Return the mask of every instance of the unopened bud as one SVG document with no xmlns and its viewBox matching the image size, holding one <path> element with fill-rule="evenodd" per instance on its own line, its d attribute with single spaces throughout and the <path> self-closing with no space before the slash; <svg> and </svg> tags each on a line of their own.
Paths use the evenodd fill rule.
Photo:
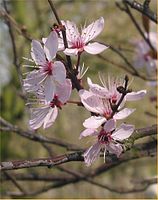
<svg viewBox="0 0 158 200">
<path fill-rule="evenodd" d="M 124 87 L 122 86 L 118 86 L 117 89 L 118 92 L 124 94 L 126 93 L 126 91 Z"/>
<path fill-rule="evenodd" d="M 128 82 L 129 80 L 129 78 L 126 74 L 125 76 L 125 81 Z"/>
</svg>

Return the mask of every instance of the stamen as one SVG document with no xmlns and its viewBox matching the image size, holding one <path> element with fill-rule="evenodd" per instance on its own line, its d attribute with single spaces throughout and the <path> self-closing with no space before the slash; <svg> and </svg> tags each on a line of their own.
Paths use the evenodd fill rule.
<svg viewBox="0 0 158 200">
<path fill-rule="evenodd" d="M 37 69 L 41 68 L 41 67 L 33 65 L 22 65 L 22 67 L 25 67 Z"/>
<path fill-rule="evenodd" d="M 23 59 L 31 62 L 35 62 L 33 60 L 25 57 L 22 57 Z"/>
<path fill-rule="evenodd" d="M 105 161 L 106 149 L 104 149 L 104 164 L 105 162 Z"/>
</svg>

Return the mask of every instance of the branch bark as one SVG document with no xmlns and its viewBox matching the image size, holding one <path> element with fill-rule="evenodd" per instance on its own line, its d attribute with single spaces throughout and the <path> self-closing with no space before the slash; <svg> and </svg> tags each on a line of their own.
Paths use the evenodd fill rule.
<svg viewBox="0 0 158 200">
<path fill-rule="evenodd" d="M 147 6 L 141 4 L 134 0 L 122 0 L 126 3 L 132 8 L 136 10 L 145 15 L 154 22 L 157 23 L 157 15 L 148 8 L 150 7 L 145 7 Z"/>
<path fill-rule="evenodd" d="M 35 167 L 44 166 L 46 166 L 50 168 L 56 165 L 59 165 L 67 162 L 76 161 L 84 161 L 84 159 L 82 155 L 83 151 L 78 151 L 80 152 L 76 152 L 59 156 L 55 157 L 43 158 L 29 160 L 13 161 L 1 162 L 0 167 L 1 165 L 1 171 L 18 169 Z M 148 156 L 148 150 L 150 151 L 150 148 L 154 146 L 147 145 L 149 144 L 147 143 L 148 144 L 144 144 L 137 146 L 133 147 L 136 148 L 138 150 L 139 156 L 137 155 L 136 154 L 136 158 L 139 158 L 140 155 L 139 151 L 143 151 L 143 149 L 145 149 L 143 157 L 144 156 Z M 130 145 L 128 144 L 128 146 L 125 151 L 126 151 L 132 148 L 135 138 L 134 137 L 130 139 L 130 143 L 129 141 L 127 142 L 131 144 Z M 154 134 L 156 134 L 156 125 L 153 132 L 150 131 L 153 129 L 149 128 L 150 129 L 144 131 L 149 132 L 149 135 Z M 121 159 L 116 159 L 116 157 L 114 157 L 114 163 L 121 162 L 122 162 L 122 157 L 119 158 Z M 109 156 L 110 160 L 112 159 L 113 162 L 113 157 Z M 140 137 L 142 137 L 142 133 L 140 133 Z M 124 157 L 123 155 L 123 160 L 126 156 L 126 153 Z M 138 139 L 139 138 L 137 135 L 136 139 Z M 127 158 L 126 158 L 127 160 L 129 159 Z M 150 156 L 150 152 L 149 153 Z M 154 153 L 153 151 L 152 153 Z M 142 154 L 141 155 L 142 157 Z"/>
</svg>

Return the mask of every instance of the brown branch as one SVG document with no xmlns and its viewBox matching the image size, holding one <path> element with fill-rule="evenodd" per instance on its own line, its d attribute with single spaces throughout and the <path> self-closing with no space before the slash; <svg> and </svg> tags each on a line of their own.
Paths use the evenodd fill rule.
<svg viewBox="0 0 158 200">
<path fill-rule="evenodd" d="M 16 126 L 13 125 L 5 120 L 1 117 L 0 118 L 0 124 L 4 126 L 3 128 L 1 125 L 0 130 L 4 131 L 13 132 L 14 132 L 21 136 L 33 141 L 38 142 L 48 143 L 60 146 L 66 148 L 68 150 L 77 150 L 82 149 L 77 146 L 77 145 L 69 143 L 60 139 L 47 137 L 39 134 L 32 131 L 26 130 L 28 131 L 25 131 Z"/>
<path fill-rule="evenodd" d="M 118 64 L 119 63 L 116 63 L 108 58 L 105 57 L 105 56 L 98 54 L 97 57 L 107 62 L 120 68 L 133 75 L 135 75 L 135 73 L 126 67 L 126 66 Z"/>
<path fill-rule="evenodd" d="M 80 83 L 75 74 L 73 69 L 72 64 L 71 57 L 67 55 L 66 54 L 67 66 L 66 64 L 67 71 L 69 76 L 72 81 L 72 82 L 77 90 L 79 91 L 80 89 L 84 89 L 83 88 L 80 84 Z M 48 2 L 54 14 L 59 25 L 62 25 L 61 21 L 55 8 L 54 5 L 51 0 L 48 0 Z M 66 48 L 68 48 L 68 44 L 66 36 L 66 31 L 64 28 L 62 31 L 63 40 L 65 49 Z"/>
<path fill-rule="evenodd" d="M 26 168 L 37 167 L 42 166 L 53 167 L 53 166 L 62 164 L 67 162 L 76 161 L 84 161 L 84 159 L 82 155 L 83 151 L 80 151 L 76 152 L 59 156 L 52 158 L 54 157 L 36 159 L 30 160 L 14 161 L 2 162 L 1 165 L 1 169 L 2 171 L 7 170 L 19 169 Z M 133 138 L 129 139 L 128 142 L 130 145 L 128 143 L 128 147 L 127 145 L 126 150 L 128 150 L 132 148 L 134 140 L 139 138 L 137 135 L 140 135 L 140 137 L 144 137 L 143 136 L 142 132 L 137 131 L 137 132 L 136 137 L 134 134 Z M 149 135 L 154 134 L 156 134 L 156 126 L 154 127 L 152 127 L 154 130 L 152 133 L 151 128 L 151 127 L 149 128 L 143 130 L 141 130 L 145 132 L 145 131 L 149 133 Z M 141 151 L 144 148 L 146 148 L 146 146 L 144 147 L 142 143 L 142 149 L 139 147 L 136 148 Z M 119 160 L 114 161 L 117 163 L 118 161 Z M 149 145 L 149 149 L 150 151 L 150 147 Z"/>
<path fill-rule="evenodd" d="M 16 23 L 11 17 L 9 14 L 9 13 L 5 0 L 3 0 L 4 7 L 5 11 L 1 10 L 3 11 L 0 11 L 0 14 L 4 14 L 2 15 L 7 16 L 6 21 L 7 26 L 8 26 L 10 38 L 11 38 L 12 47 L 13 57 L 13 64 L 15 65 L 18 77 L 21 85 L 22 85 L 23 81 L 22 78 L 22 74 L 20 68 L 20 63 L 18 59 L 18 57 L 15 39 L 14 34 L 12 28 L 12 24 L 14 24 L 15 26 Z M 24 100 L 26 100 L 26 96 L 24 95 L 25 93 L 22 87 L 21 89 L 21 93 L 23 94 Z"/>
<path fill-rule="evenodd" d="M 12 182 L 22 193 L 22 195 L 27 195 L 27 193 L 23 187 L 16 181 L 15 177 L 14 177 L 7 172 L 5 171 L 4 173 L 7 178 L 12 181 Z"/>
<path fill-rule="evenodd" d="M 47 166 L 49 168 L 53 167 L 53 166 L 62 164 L 67 162 L 76 161 L 82 161 L 84 160 L 81 154 L 83 153 L 81 152 L 74 152 L 76 153 L 67 154 L 59 156 L 53 158 L 51 157 L 47 158 L 43 158 L 28 160 L 15 161 L 3 162 L 0 164 L 1 166 L 1 171 L 8 170 L 18 169 L 27 168 L 43 166 Z"/>
<path fill-rule="evenodd" d="M 157 115 L 152 113 L 148 111 L 146 111 L 145 114 L 151 117 L 156 118 L 157 118 Z"/>
<path fill-rule="evenodd" d="M 150 1 L 146 1 L 144 3 L 144 5 L 141 4 L 134 0 L 122 0 L 126 3 L 132 8 L 138 11 L 146 16 L 151 20 L 156 23 L 157 23 L 157 15 L 149 9 L 149 5 Z M 146 5 L 145 3 L 146 2 Z"/>
<path fill-rule="evenodd" d="M 96 182 L 91 179 L 92 178 L 101 174 L 121 164 L 122 163 L 127 162 L 131 160 L 145 157 L 154 156 L 155 156 L 156 152 L 156 145 L 155 141 L 145 144 L 141 144 L 137 145 L 136 144 L 134 148 L 136 148 L 140 151 L 137 153 L 127 152 L 118 159 L 116 160 L 110 160 L 104 164 L 93 171 L 88 172 L 85 176 L 78 177 L 74 177 L 68 180 L 63 181 L 55 183 L 52 184 L 33 192 L 30 192 L 28 196 L 33 196 L 38 195 L 42 193 L 46 192 L 52 189 L 58 188 L 72 183 L 77 183 L 80 181 L 85 181 L 85 180 L 89 182 L 105 189 L 111 190 L 112 192 L 121 193 L 127 193 L 136 192 L 139 190 L 138 189 L 132 188 L 133 189 L 114 188 L 107 186 L 109 185 L 104 185 Z M 8 193 L 11 195 L 15 197 L 22 197 L 23 195 L 16 193 Z M 146 186 L 143 188 L 144 187 L 140 188 L 139 187 L 140 191 L 144 191 L 147 187 Z M 154 181 L 150 181 L 150 184 L 153 184 Z"/>
<path fill-rule="evenodd" d="M 52 174 L 47 175 L 43 175 L 35 173 L 25 174 L 19 173 L 21 174 L 12 174 L 12 178 L 13 176 L 16 180 L 21 181 L 43 181 L 47 182 L 60 181 L 64 181 L 69 179 L 73 177 L 70 176 L 66 176 L 62 175 L 62 177 L 59 173 L 59 175 L 50 175 Z M 2 183 L 3 181 L 7 181 L 11 179 L 8 176 L 2 175 L 1 178 Z M 5 171 L 4 171 L 5 173 L 7 172 Z"/>
<path fill-rule="evenodd" d="M 138 31 L 142 37 L 153 51 L 155 51 L 155 50 L 148 37 L 147 38 L 139 25 L 134 17 L 127 4 L 126 5 L 126 1 L 123 0 L 125 7 L 124 11 L 126 12 L 135 26 Z"/>
<path fill-rule="evenodd" d="M 136 68 L 132 65 L 124 55 L 119 49 L 118 47 L 118 49 L 111 45 L 103 43 L 104 42 L 100 42 L 101 44 L 109 46 L 109 49 L 118 55 L 127 65 L 131 70 L 130 71 L 127 67 L 114 62 L 106 58 L 101 55 L 96 55 L 103 60 L 104 60 L 114 65 L 123 69 L 134 76 L 136 76 L 144 80 L 149 81 L 155 81 L 158 79 L 154 79 L 144 76 L 138 72 Z"/>
<path fill-rule="evenodd" d="M 2 16 L 6 21 L 8 23 L 14 27 L 18 34 L 19 34 L 29 41 L 31 42 L 32 41 L 32 37 L 28 34 L 26 27 L 24 29 L 24 26 L 19 25 L 16 21 L 9 13 L 10 12 L 8 12 L 4 10 L 0 10 L 0 16 Z"/>
</svg>

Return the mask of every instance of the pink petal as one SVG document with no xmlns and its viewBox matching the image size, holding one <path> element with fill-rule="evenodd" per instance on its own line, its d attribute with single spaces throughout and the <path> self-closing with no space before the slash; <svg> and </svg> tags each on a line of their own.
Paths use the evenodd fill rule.
<svg viewBox="0 0 158 200">
<path fill-rule="evenodd" d="M 81 36 L 84 42 L 85 43 L 86 43 L 95 38 L 100 34 L 104 27 L 104 19 L 105 18 L 101 17 L 99 19 L 92 23 L 86 28 L 85 27 L 82 31 L 82 35 Z"/>
<path fill-rule="evenodd" d="M 49 62 L 50 61 L 56 56 L 56 55 L 58 48 L 58 37 L 56 32 L 54 31 L 52 31 L 49 35 L 44 45 L 44 51 Z"/>
<path fill-rule="evenodd" d="M 141 90 L 137 92 L 132 92 L 127 94 L 125 98 L 127 102 L 128 101 L 133 101 L 142 99 L 145 95 L 146 94 L 146 90 Z"/>
<path fill-rule="evenodd" d="M 46 81 L 45 79 L 43 86 L 44 84 L 44 92 L 46 101 L 49 102 L 54 98 L 54 93 L 55 95 L 56 88 L 55 84 L 53 80 L 53 77 L 48 75 L 46 79 Z"/>
<path fill-rule="evenodd" d="M 134 125 L 126 124 L 122 123 L 124 124 L 120 124 L 122 125 L 112 134 L 112 138 L 115 140 L 121 141 L 125 139 L 129 138 L 134 131 L 135 127 Z"/>
<path fill-rule="evenodd" d="M 36 91 L 39 87 L 39 82 L 40 84 L 45 77 L 46 77 L 46 73 L 41 72 L 43 71 L 38 70 L 34 70 L 32 71 L 26 76 L 26 80 L 25 78 L 24 81 L 23 85 L 24 89 L 28 92 Z"/>
<path fill-rule="evenodd" d="M 118 155 L 116 156 L 119 157 L 123 150 L 121 145 L 117 143 L 116 144 L 111 142 L 109 145 L 106 145 L 106 148 L 110 153 Z"/>
<path fill-rule="evenodd" d="M 66 21 L 61 20 L 62 24 L 65 26 L 66 30 L 66 34 L 68 42 L 70 41 L 74 41 L 74 39 L 80 36 L 78 29 L 75 23 L 71 21 L 68 20 Z"/>
<path fill-rule="evenodd" d="M 38 66 L 39 65 L 43 66 L 46 62 L 45 54 L 42 46 L 43 45 L 39 44 L 41 43 L 35 40 L 32 40 L 31 47 L 31 54 L 32 58 L 35 62 Z"/>
<path fill-rule="evenodd" d="M 59 102 L 60 100 L 63 104 L 65 103 L 69 100 L 71 93 L 72 89 L 72 85 L 70 79 L 66 79 L 65 83 L 61 84 L 57 84 L 56 89 L 56 93 L 58 96 Z"/>
<path fill-rule="evenodd" d="M 92 93 L 88 91 L 84 90 L 80 90 L 79 93 L 79 95 L 81 99 L 81 101 L 85 107 L 85 108 L 91 112 L 94 112 L 99 114 L 103 114 L 104 112 L 104 107 L 101 99 Z"/>
<path fill-rule="evenodd" d="M 84 160 L 86 165 L 89 166 L 99 157 L 101 146 L 98 141 L 97 143 L 96 143 L 92 146 L 83 154 Z"/>
<path fill-rule="evenodd" d="M 76 56 L 78 53 L 79 49 L 75 48 L 71 49 L 72 48 L 66 48 L 63 52 L 67 55 L 72 56 Z"/>
<path fill-rule="evenodd" d="M 89 90 L 93 93 L 104 98 L 108 97 L 107 96 L 108 91 L 107 88 L 102 87 L 97 84 L 93 84 L 90 78 L 88 76 L 87 81 L 87 82 L 89 86 Z"/>
<path fill-rule="evenodd" d="M 46 117 L 48 112 L 49 112 L 50 107 L 48 106 L 44 106 L 46 107 L 39 108 L 35 108 L 31 110 L 31 120 L 29 121 L 30 127 L 30 128 L 34 129 L 38 129 L 44 122 L 45 118 Z"/>
<path fill-rule="evenodd" d="M 50 127 L 56 119 L 58 114 L 58 110 L 56 106 L 54 108 L 50 108 L 48 113 L 44 120 L 43 128 L 45 129 L 46 128 Z"/>
<path fill-rule="evenodd" d="M 94 129 L 86 129 L 82 132 L 81 133 L 79 139 L 83 138 L 84 137 L 97 135 L 99 133 Z"/>
<path fill-rule="evenodd" d="M 103 117 L 99 116 L 91 116 L 91 117 L 85 120 L 83 124 L 84 127 L 87 128 L 93 128 L 91 129 L 95 128 L 93 129 L 98 128 L 107 120 Z"/>
<path fill-rule="evenodd" d="M 108 47 L 102 44 L 95 42 L 93 43 L 89 43 L 88 45 L 84 46 L 84 50 L 89 53 L 94 55 L 102 53 L 102 52 L 108 48 Z"/>
<path fill-rule="evenodd" d="M 66 48 L 64 46 L 63 39 L 62 38 L 58 38 L 58 51 L 62 51 Z"/>
<path fill-rule="evenodd" d="M 137 109 L 133 109 L 125 108 L 123 109 L 117 113 L 115 114 L 113 118 L 117 120 L 123 119 L 127 117 L 135 111 Z"/>
<path fill-rule="evenodd" d="M 53 69 L 53 73 L 52 71 L 53 75 L 53 79 L 54 78 L 56 82 L 61 83 L 61 84 L 65 82 L 66 78 L 66 72 L 65 67 L 63 63 L 59 61 L 55 61 L 57 62 L 54 62 Z"/>
<path fill-rule="evenodd" d="M 107 121 L 106 122 L 104 125 L 104 129 L 106 132 L 110 132 L 114 130 L 116 127 L 116 121 L 113 119 L 111 119 Z"/>
</svg>

